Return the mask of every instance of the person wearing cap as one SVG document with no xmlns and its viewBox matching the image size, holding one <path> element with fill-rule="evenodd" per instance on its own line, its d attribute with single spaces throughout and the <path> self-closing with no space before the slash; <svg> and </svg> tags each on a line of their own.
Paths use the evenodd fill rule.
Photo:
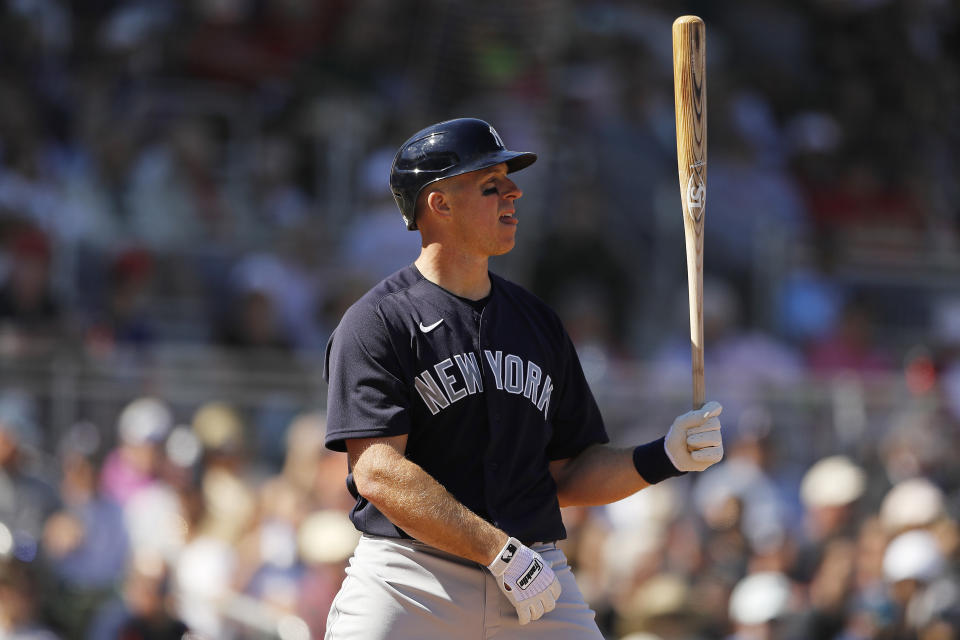
<svg viewBox="0 0 960 640">
<path fill-rule="evenodd" d="M 802 633 L 788 632 L 786 621 L 796 608 L 791 580 L 784 574 L 774 571 L 759 571 L 745 576 L 736 584 L 731 593 L 728 606 L 730 620 L 733 626 L 733 633 L 725 640 L 773 640 L 779 638 L 796 638 L 805 637 Z"/>
<path fill-rule="evenodd" d="M 153 485 L 157 480 L 157 472 L 161 457 L 161 446 L 173 426 L 173 415 L 167 403 L 159 398 L 144 396 L 130 401 L 121 412 L 117 420 L 118 444 L 106 457 L 101 472 L 100 482 L 105 495 L 124 506 L 140 491 Z"/>
<path fill-rule="evenodd" d="M 518 202 L 523 194 L 512 175 L 536 162 L 536 154 L 508 150 L 498 132 L 483 119 L 461 118 L 426 127 L 402 144 L 391 166 L 390 185 L 407 229 L 420 231 L 421 251 L 415 262 L 382 280 L 347 310 L 327 345 L 325 374 L 328 381 L 327 448 L 348 452 L 348 486 L 357 501 L 350 518 L 362 534 L 328 618 L 327 639 L 440 639 L 471 632 L 490 638 L 601 639 L 601 633 L 556 542 L 567 536 L 560 515 L 561 506 L 606 504 L 667 478 L 707 468 L 722 458 L 718 402 L 712 402 L 665 425 L 666 437 L 637 447 L 612 447 L 572 342 L 556 313 L 528 291 L 490 272 L 489 259 L 513 250 L 521 220 Z"/>
</svg>

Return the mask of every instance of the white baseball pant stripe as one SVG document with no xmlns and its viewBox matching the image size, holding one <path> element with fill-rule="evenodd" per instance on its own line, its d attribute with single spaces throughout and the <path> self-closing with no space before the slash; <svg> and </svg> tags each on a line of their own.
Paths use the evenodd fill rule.
<svg viewBox="0 0 960 640">
<path fill-rule="evenodd" d="M 562 586 L 562 593 L 555 609 L 538 620 L 521 627 L 515 609 L 500 591 L 495 579 L 485 567 L 415 541 L 370 536 L 364 534 L 346 568 L 346 576 L 328 615 L 325 640 L 533 640 L 604 640 L 595 621 L 595 613 L 586 604 L 563 552 L 553 543 L 532 545 L 551 566 Z"/>
</svg>

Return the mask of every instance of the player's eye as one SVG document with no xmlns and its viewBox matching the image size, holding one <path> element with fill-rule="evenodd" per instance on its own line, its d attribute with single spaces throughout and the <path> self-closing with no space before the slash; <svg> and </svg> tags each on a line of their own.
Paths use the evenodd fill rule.
<svg viewBox="0 0 960 640">
<path fill-rule="evenodd" d="M 498 191 L 496 186 L 491 186 L 486 188 L 482 191 L 482 195 L 486 196 L 496 194 Z"/>
</svg>

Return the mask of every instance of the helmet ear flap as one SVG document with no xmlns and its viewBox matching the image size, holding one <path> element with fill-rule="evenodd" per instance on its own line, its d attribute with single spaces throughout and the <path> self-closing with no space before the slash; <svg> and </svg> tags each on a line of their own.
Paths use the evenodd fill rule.
<svg viewBox="0 0 960 640">
<path fill-rule="evenodd" d="M 405 225 L 408 230 L 416 230 L 417 228 L 415 217 L 415 201 L 402 191 L 394 189 L 392 192 L 396 203 L 401 212 Z"/>
</svg>

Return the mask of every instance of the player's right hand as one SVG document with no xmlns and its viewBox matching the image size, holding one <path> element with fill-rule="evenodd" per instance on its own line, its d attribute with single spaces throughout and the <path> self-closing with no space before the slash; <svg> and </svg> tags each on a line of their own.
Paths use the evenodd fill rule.
<svg viewBox="0 0 960 640">
<path fill-rule="evenodd" d="M 705 404 L 702 408 L 685 413 L 675 419 L 665 439 L 666 453 L 675 467 L 680 471 L 703 471 L 723 458 L 723 446 L 719 416 L 723 408 L 718 402 L 712 401 Z"/>
<path fill-rule="evenodd" d="M 553 610 L 561 593 L 561 586 L 550 566 L 537 552 L 524 545 L 518 540 L 511 537 L 493 562 L 487 567 L 497 579 L 499 588 L 517 610 L 520 625 L 524 625 Z"/>
</svg>

